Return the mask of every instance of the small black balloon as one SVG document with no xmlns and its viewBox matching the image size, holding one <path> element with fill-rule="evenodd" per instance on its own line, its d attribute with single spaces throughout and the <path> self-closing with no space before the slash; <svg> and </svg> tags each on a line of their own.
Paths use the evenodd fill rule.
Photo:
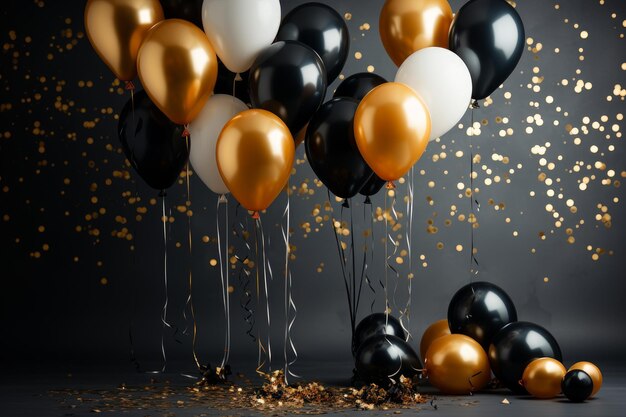
<svg viewBox="0 0 626 417">
<path fill-rule="evenodd" d="M 524 50 L 525 36 L 523 23 L 517 11 L 505 0 L 471 0 L 460 8 L 451 25 L 449 35 L 449 48 L 463 60 L 470 71 L 473 87 L 472 98 L 477 100 L 485 98 L 501 85 L 514 70 Z"/>
<path fill-rule="evenodd" d="M 321 58 L 324 63 L 328 85 L 338 77 L 348 57 L 350 42 L 350 37 L 348 28 L 342 16 L 330 6 L 320 3 L 313 2 L 300 5 L 289 12 L 283 19 L 275 41 L 284 41 L 288 40 L 301 42 L 312 48 Z"/>
<path fill-rule="evenodd" d="M 504 326 L 517 320 L 517 313 L 511 298 L 500 287 L 488 282 L 474 282 L 463 287 L 456 292 L 451 301 L 448 308 L 448 319 L 451 332 L 467 335 L 477 341 L 487 351 L 492 338 Z"/>
<path fill-rule="evenodd" d="M 366 340 L 357 352 L 355 363 L 358 376 L 366 383 L 374 383 L 384 387 L 390 385 L 393 380 L 397 381 L 402 375 L 410 379 L 417 374 L 422 369 L 422 365 L 415 352 L 409 344 L 399 337 L 390 335 L 377 335 Z"/>
<path fill-rule="evenodd" d="M 174 18 L 183 19 L 188 21 L 203 29 L 202 16 L 202 8 L 203 0 L 160 0 L 166 20 Z"/>
<path fill-rule="evenodd" d="M 383 180 L 374 173 L 373 173 L 369 180 L 364 185 L 359 192 L 363 195 L 367 197 L 377 194 L 388 181 Z"/>
<path fill-rule="evenodd" d="M 186 138 L 182 137 L 183 127 L 175 124 L 168 119 L 148 97 L 144 90 L 134 95 L 134 111 L 132 98 L 128 101 L 121 112 L 118 124 L 118 134 L 124 153 L 132 166 L 143 180 L 151 187 L 158 190 L 164 190 L 170 187 L 177 179 L 188 159 L 189 150 Z"/>
<path fill-rule="evenodd" d="M 404 339 L 406 335 L 400 322 L 395 317 L 381 313 L 374 313 L 363 318 L 357 326 L 355 331 L 354 342 L 355 349 L 358 350 L 365 341 L 375 336 L 384 335 L 392 335 Z"/>
<path fill-rule="evenodd" d="M 363 72 L 365 73 L 360 73 L 354 74 L 342 81 L 334 93 L 334 97 L 350 97 L 360 101 L 374 88 L 387 82 L 383 77 L 373 73 Z"/>
<path fill-rule="evenodd" d="M 309 121 L 323 102 L 326 91 L 326 81 L 324 65 L 318 54 L 311 48 L 299 42 L 293 41 L 281 41 L 273 44 L 261 52 L 252 65 L 250 70 L 249 89 L 252 107 L 270 111 L 282 119 L 295 137 L 298 133 Z"/>
<path fill-rule="evenodd" d="M 536 324 L 528 322 L 514 322 L 503 327 L 493 338 L 488 353 L 491 367 L 494 374 L 502 384 L 515 393 L 526 393 L 525 389 L 519 384 L 526 366 L 534 359 L 545 357 L 550 357 L 562 362 L 562 356 L 560 348 L 555 338 L 544 328 Z"/>
<path fill-rule="evenodd" d="M 350 198 L 357 194 L 373 173 L 359 152 L 354 136 L 354 116 L 358 106 L 358 102 L 348 98 L 336 98 L 324 104 L 315 114 L 308 125 L 305 140 L 305 149 L 308 161 L 316 175 L 332 193 L 341 198 Z"/>
<path fill-rule="evenodd" d="M 572 402 L 583 402 L 590 397 L 593 390 L 593 381 L 589 374 L 582 370 L 575 369 L 567 372 L 562 381 L 561 388 L 564 395 Z"/>
<path fill-rule="evenodd" d="M 227 68 L 218 58 L 218 69 L 216 83 L 213 92 L 216 94 L 222 94 L 233 95 L 239 99 L 246 104 L 250 104 L 251 103 L 249 91 L 249 71 L 239 74 L 241 79 L 242 80 L 236 80 L 236 74 L 227 69 Z"/>
</svg>

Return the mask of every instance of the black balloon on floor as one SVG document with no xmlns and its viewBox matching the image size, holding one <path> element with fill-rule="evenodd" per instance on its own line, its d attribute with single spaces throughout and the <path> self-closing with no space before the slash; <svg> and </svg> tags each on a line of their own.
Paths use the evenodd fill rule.
<svg viewBox="0 0 626 417">
<path fill-rule="evenodd" d="M 188 159 L 189 151 L 186 138 L 182 137 L 183 127 L 175 124 L 168 119 L 148 97 L 144 90 L 134 94 L 134 111 L 133 107 L 133 100 L 128 101 L 121 112 L 118 124 L 118 135 L 124 152 L 127 158 L 140 177 L 151 187 L 158 190 L 164 190 L 170 187 L 177 179 Z"/>
<path fill-rule="evenodd" d="M 526 393 L 525 389 L 519 384 L 526 366 L 534 359 L 545 357 L 550 357 L 562 362 L 562 356 L 560 348 L 555 338 L 544 328 L 536 324 L 528 322 L 515 322 L 505 326 L 493 337 L 488 353 L 491 367 L 494 374 L 502 384 L 514 392 L 519 393 Z"/>
<path fill-rule="evenodd" d="M 312 48 L 321 58 L 324 63 L 328 84 L 334 81 L 340 73 L 348 57 L 350 42 L 350 35 L 346 24 L 342 16 L 329 5 L 313 2 L 300 5 L 289 12 L 284 18 L 275 41 L 284 41 L 288 40 L 301 42 Z"/>
<path fill-rule="evenodd" d="M 324 104 L 315 114 L 309 123 L 306 134 L 305 147 L 307 158 L 314 172 L 333 194 L 342 198 L 350 198 L 357 194 L 372 175 L 372 171 L 359 152 L 354 136 L 354 115 L 358 106 L 358 101 L 348 98 L 336 98 Z"/>
<path fill-rule="evenodd" d="M 399 320 L 392 316 L 384 313 L 373 313 L 362 319 L 355 329 L 354 342 L 355 350 L 358 350 L 365 341 L 375 336 L 384 335 L 389 335 L 396 336 L 404 340 L 406 336 L 403 328 Z"/>
<path fill-rule="evenodd" d="M 491 340 L 500 329 L 506 325 L 517 320 L 517 313 L 511 298 L 500 287 L 488 282 L 474 282 L 463 287 L 456 292 L 451 301 L 448 308 L 448 319 L 451 332 L 467 335 L 477 341 L 487 352 Z"/>
<path fill-rule="evenodd" d="M 378 86 L 387 82 L 384 78 L 376 74 L 367 72 L 354 74 L 343 80 L 337 88 L 334 94 L 334 97 L 350 97 L 360 101 L 373 89 Z"/>
<path fill-rule="evenodd" d="M 355 365 L 359 377 L 366 383 L 374 383 L 384 387 L 388 386 L 393 380 L 396 381 L 402 376 L 411 378 L 421 371 L 422 365 L 417 355 L 410 345 L 402 339 L 396 336 L 388 335 L 380 335 L 369 338 L 365 341 L 357 352 Z"/>
<path fill-rule="evenodd" d="M 561 384 L 561 388 L 564 395 L 572 402 L 583 402 L 590 397 L 593 390 L 593 381 L 589 374 L 582 370 L 576 370 L 569 370 L 564 377 Z"/>
</svg>

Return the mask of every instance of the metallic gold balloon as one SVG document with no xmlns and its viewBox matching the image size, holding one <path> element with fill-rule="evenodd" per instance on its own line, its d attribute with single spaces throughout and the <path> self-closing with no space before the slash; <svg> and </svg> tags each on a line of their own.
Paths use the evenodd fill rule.
<svg viewBox="0 0 626 417">
<path fill-rule="evenodd" d="M 430 325 L 425 331 L 422 336 L 420 343 L 420 355 L 422 359 L 425 358 L 426 353 L 428 349 L 434 340 L 438 338 L 443 336 L 450 335 L 451 333 L 447 319 L 443 319 L 435 322 Z"/>
<path fill-rule="evenodd" d="M 125 81 L 131 81 L 137 75 L 137 54 L 142 42 L 150 28 L 164 19 L 163 10 L 158 0 L 88 0 L 84 15 L 85 26 L 88 37 L 92 45 L 100 57 L 118 78 Z"/>
<path fill-rule="evenodd" d="M 520 384 L 533 396 L 537 398 L 552 398 L 558 395 L 561 391 L 561 382 L 566 373 L 565 367 L 556 359 L 546 357 L 533 360 L 525 369 Z"/>
<path fill-rule="evenodd" d="M 448 35 L 453 16 L 451 8 L 447 0 L 387 0 L 381 11 L 379 22 L 379 31 L 382 42 L 388 54 L 398 67 L 407 57 L 418 50 L 428 47 L 436 46 L 448 49 Z"/>
<path fill-rule="evenodd" d="M 359 151 L 367 163 L 380 178 L 386 181 L 393 181 L 406 174 L 422 155 L 428 143 L 431 127 L 429 112 L 422 100 L 413 89 L 403 84 L 391 82 L 380 85 L 375 88 L 363 98 L 357 109 L 354 120 L 355 137 Z"/>
<path fill-rule="evenodd" d="M 212 93 L 217 77 L 217 57 L 204 32 L 191 23 L 180 19 L 168 19 L 154 26 L 148 33 L 139 51 L 137 64 L 139 76 L 143 86 L 152 101 L 174 122 L 180 124 L 187 124 L 197 116 Z"/>
<path fill-rule="evenodd" d="M 286 184 L 291 172 L 295 154 L 295 145 L 290 131 L 279 117 L 268 111 L 257 109 L 253 109 L 239 113 L 225 125 L 217 141 L 216 150 L 217 165 L 221 176 L 229 190 L 244 208 L 257 212 L 266 209 L 279 194 Z"/>
<path fill-rule="evenodd" d="M 444 393 L 457 395 L 468 394 L 483 388 L 490 382 L 491 374 L 488 357 L 481 345 L 468 336 L 457 334 L 451 334 L 435 339 L 427 351 L 424 361 L 425 372 L 429 379 L 430 383 Z"/>
<path fill-rule="evenodd" d="M 602 385 L 603 381 L 603 377 L 601 372 L 599 368 L 591 362 L 582 361 L 576 363 L 569 368 L 568 371 L 574 370 L 576 369 L 585 371 L 591 378 L 593 382 L 593 390 L 591 396 L 592 398 L 599 391 Z"/>
</svg>

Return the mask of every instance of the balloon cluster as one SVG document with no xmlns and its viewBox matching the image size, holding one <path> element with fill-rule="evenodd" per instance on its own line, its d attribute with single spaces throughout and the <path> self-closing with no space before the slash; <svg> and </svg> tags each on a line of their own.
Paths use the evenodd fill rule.
<svg viewBox="0 0 626 417">
<path fill-rule="evenodd" d="M 517 321 L 517 313 L 511 298 L 499 286 L 486 282 L 474 282 L 463 287 L 454 294 L 448 309 L 448 320 L 441 320 L 429 326 L 422 337 L 420 350 L 424 359 L 425 373 L 433 385 L 446 394 L 465 394 L 484 388 L 490 381 L 492 371 L 501 384 L 515 393 L 522 394 L 528 393 L 538 398 L 551 398 L 562 392 L 573 401 L 582 401 L 598 391 L 602 383 L 602 374 L 596 366 L 588 362 L 580 362 L 573 365 L 568 373 L 562 363 L 562 354 L 556 339 L 544 328 L 534 323 Z"/>
</svg>

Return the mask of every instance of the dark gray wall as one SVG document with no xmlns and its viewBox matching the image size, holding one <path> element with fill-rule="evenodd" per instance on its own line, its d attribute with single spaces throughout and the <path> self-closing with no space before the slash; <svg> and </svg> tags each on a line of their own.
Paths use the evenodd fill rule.
<svg viewBox="0 0 626 417">
<path fill-rule="evenodd" d="M 135 348 L 140 360 L 159 359 L 160 314 L 163 300 L 162 251 L 159 207 L 148 202 L 157 195 L 132 173 L 129 179 L 115 177 L 114 171 L 127 170 L 117 141 L 115 116 L 128 97 L 110 89 L 114 78 L 83 37 L 83 2 L 46 2 L 43 8 L 32 2 L 9 1 L 2 12 L 0 143 L 0 277 L 1 345 L 3 359 L 13 356 L 48 360 L 124 358 L 128 351 L 128 323 L 133 316 Z M 530 0 L 516 4 L 532 43 L 506 84 L 492 95 L 492 103 L 474 112 L 476 121 L 486 121 L 473 141 L 482 160 L 477 164 L 480 210 L 475 235 L 481 278 L 505 288 L 515 302 L 521 319 L 535 321 L 550 329 L 560 342 L 567 359 L 618 360 L 626 347 L 625 319 L 624 192 L 619 186 L 626 168 L 622 135 L 624 103 L 616 84 L 626 85 L 623 71 L 625 2 L 608 0 L 602 4 L 582 0 L 562 2 L 557 10 L 553 2 Z M 467 188 L 469 165 L 468 112 L 460 122 L 464 125 L 431 144 L 417 166 L 413 242 L 413 308 L 410 329 L 417 342 L 427 323 L 445 317 L 449 299 L 469 278 L 470 224 L 458 220 L 459 213 L 467 216 L 470 202 L 456 187 L 461 181 Z M 314 206 L 327 200 L 326 189 L 315 187 L 309 165 L 301 162 L 291 183 L 298 190 L 305 181 L 315 192 L 310 197 L 292 196 L 291 211 L 296 260 L 292 263 L 294 299 L 299 310 L 292 334 L 302 360 L 350 360 L 349 321 L 337 253 L 328 223 L 304 237 L 303 223 L 310 222 L 315 230 Z M 194 257 L 188 257 L 186 217 L 174 209 L 169 248 L 170 318 L 182 330 L 185 326 L 182 313 L 187 295 L 187 270 L 192 267 L 201 360 L 216 362 L 220 357 L 223 323 L 218 270 L 207 264 L 218 255 L 215 243 L 202 243 L 201 236 L 215 237 L 215 197 L 196 177 L 192 177 Z M 395 69 L 379 41 L 377 25 L 382 0 L 325 1 L 342 14 L 350 12 L 351 56 L 343 72 L 346 76 L 374 65 L 376 73 L 393 80 Z M 280 218 L 285 202 L 283 195 L 263 218 L 271 236 L 275 278 L 271 286 L 274 350 L 280 351 L 283 325 Z M 234 275 L 232 305 L 234 359 L 256 355 L 256 347 L 245 334 L 240 284 Z M 376 258 L 369 266 L 375 279 L 384 278 L 383 224 L 375 226 Z M 169 357 L 191 361 L 189 336 L 179 334 L 180 345 L 167 335 Z M 405 304 L 407 262 L 402 264 L 396 301 Z M 169 203 L 184 204 L 186 191 L 182 181 L 170 191 Z M 364 226 L 361 202 L 353 201 L 359 240 Z M 368 312 L 372 294 L 365 288 L 359 317 Z M 135 236 L 132 242 L 111 235 L 125 227 Z M 137 205 L 149 208 L 140 223 L 135 220 Z M 132 206 L 126 198 L 137 190 L 143 201 Z M 382 293 L 378 289 L 375 310 L 382 310 Z M 284 1 L 285 12 L 302 1 Z M 376 196 L 373 206 L 384 207 L 383 196 Z M 103 208 L 107 211 L 96 218 L 85 217 Z M 244 248 L 237 242 L 236 252 L 245 257 Z M 500 130 L 511 128 L 513 133 L 500 137 Z M 528 121 L 539 114 L 543 125 Z M 128 222 L 120 225 L 115 216 L 124 216 Z M 542 173 L 553 182 L 539 181 Z M 576 213 L 567 205 L 572 198 Z M 462 2 L 452 1 L 454 11 Z M 231 197 L 231 220 L 235 213 Z M 297 157 L 303 162 L 302 146 Z"/>
</svg>

